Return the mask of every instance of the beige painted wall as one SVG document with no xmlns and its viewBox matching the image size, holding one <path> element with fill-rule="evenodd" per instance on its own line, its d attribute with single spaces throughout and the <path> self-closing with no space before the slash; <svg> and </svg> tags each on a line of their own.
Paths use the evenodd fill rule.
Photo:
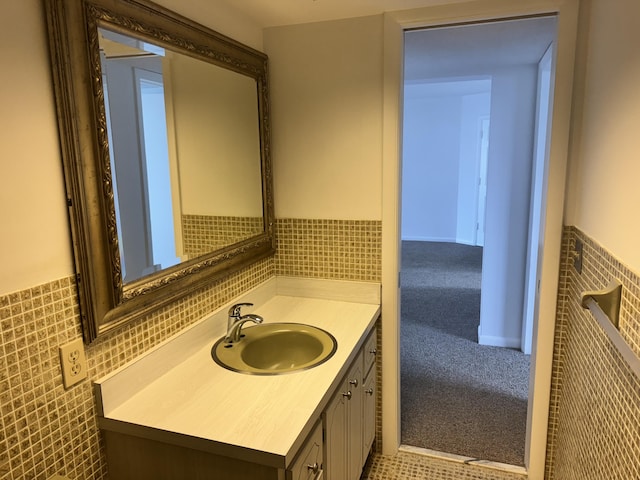
<svg viewBox="0 0 640 480">
<path fill-rule="evenodd" d="M 353 19 L 265 29 L 265 51 L 270 56 L 275 202 L 276 218 L 314 218 L 381 220 L 382 142 L 382 16 Z"/>
<path fill-rule="evenodd" d="M 591 17 L 584 15 L 582 21 L 584 48 L 577 64 L 576 87 L 584 92 L 582 105 L 578 105 L 574 125 L 579 126 L 578 120 L 582 114 L 582 126 L 574 134 L 566 224 L 575 225 L 621 260 L 636 272 L 640 272 L 640 250 L 638 246 L 640 227 L 638 208 L 640 204 L 640 160 L 638 134 L 640 111 L 640 58 L 637 47 L 640 42 L 640 3 L 635 0 L 590 0 L 582 2 L 582 9 L 591 5 Z"/>
<path fill-rule="evenodd" d="M 2 234 L 0 238 L 0 294 L 5 294 L 71 275 L 73 271 L 72 256 L 55 110 L 43 9 L 39 0 L 25 0 L 18 2 L 3 2 L 0 20 L 0 60 L 2 67 L 0 78 L 0 145 L 2 149 L 2 158 L 0 162 L 0 217 L 2 221 Z"/>
</svg>

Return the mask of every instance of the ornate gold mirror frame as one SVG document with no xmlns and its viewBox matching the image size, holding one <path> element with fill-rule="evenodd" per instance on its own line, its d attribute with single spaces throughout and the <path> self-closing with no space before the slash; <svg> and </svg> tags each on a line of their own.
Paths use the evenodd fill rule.
<svg viewBox="0 0 640 480">
<path fill-rule="evenodd" d="M 133 320 L 142 318 L 151 312 L 217 279 L 227 275 L 274 253 L 272 172 L 270 154 L 270 137 L 267 56 L 146 0 L 45 0 L 55 94 L 77 278 L 83 334 L 86 342 L 91 342 L 100 335 Z M 255 79 L 258 110 L 264 229 L 262 233 L 125 284 L 123 282 L 109 153 L 109 145 L 98 41 L 98 27 L 146 40 L 167 49 L 179 52 Z M 228 179 L 237 182 L 242 189 L 242 179 Z"/>
</svg>

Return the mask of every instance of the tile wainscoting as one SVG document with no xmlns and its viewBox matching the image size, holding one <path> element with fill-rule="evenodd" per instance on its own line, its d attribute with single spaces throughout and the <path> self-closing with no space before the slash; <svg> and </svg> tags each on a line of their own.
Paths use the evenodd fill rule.
<svg viewBox="0 0 640 480">
<path fill-rule="evenodd" d="M 74 277 L 65 278 L 0 297 L 0 480 L 47 479 L 55 474 L 61 474 L 75 480 L 99 480 L 108 478 L 102 443 L 97 423 L 91 379 L 101 377 L 148 350 L 237 296 L 274 275 L 274 261 L 269 258 L 197 292 L 141 320 L 125 326 L 85 347 L 88 364 L 88 379 L 66 390 L 62 384 L 58 347 L 81 336 L 80 322 Z"/>
<path fill-rule="evenodd" d="M 582 308 L 580 302 L 582 292 L 606 287 L 611 279 L 617 278 L 623 285 L 620 319 L 620 332 L 636 354 L 640 356 L 640 276 L 628 268 L 596 242 L 575 227 L 565 227 L 555 341 L 546 478 L 550 480 L 627 480 L 640 478 L 640 382 L 589 311 Z M 583 243 L 583 265 L 581 274 L 573 267 L 572 254 L 576 240 Z"/>
<path fill-rule="evenodd" d="M 277 250 L 276 259 L 276 271 L 278 275 L 347 280 L 381 282 L 381 256 L 382 226 L 380 221 L 354 220 L 292 219 L 279 219 L 276 223 Z"/>
<path fill-rule="evenodd" d="M 0 480 L 45 479 L 59 473 L 77 480 L 108 479 L 90 381 L 117 368 L 249 289 L 276 274 L 362 281 L 381 281 L 381 223 L 372 221 L 303 220 L 277 220 L 278 253 L 275 258 L 262 261 L 141 320 L 109 334 L 86 348 L 89 367 L 89 379 L 65 391 L 62 385 L 57 347 L 81 336 L 73 276 L 0 297 Z M 587 311 L 579 307 L 580 292 L 605 286 L 612 276 L 621 280 L 624 286 L 620 330 L 636 352 L 640 353 L 640 278 L 580 231 L 567 226 L 564 235 L 555 348 L 547 468 L 547 478 L 560 480 L 621 479 L 640 478 L 640 385 Z M 445 480 L 457 478 L 486 480 L 524 478 L 498 471 L 405 452 L 391 458 L 375 454 L 363 478 L 371 480 L 414 478 Z M 584 242 L 584 264 L 582 276 L 577 274 L 570 263 L 570 250 L 576 238 Z"/>
<path fill-rule="evenodd" d="M 277 258 L 266 259 L 211 285 L 140 320 L 109 333 L 86 348 L 89 378 L 65 391 L 62 384 L 58 347 L 81 336 L 78 306 L 74 277 L 59 279 L 24 290 L 0 296 L 0 480 L 47 479 L 55 474 L 65 475 L 74 480 L 108 480 L 102 442 L 96 421 L 91 379 L 103 376 L 153 347 L 237 296 L 278 273 L 319 278 L 380 281 L 380 222 L 297 220 L 283 220 L 276 223 L 281 249 Z M 313 262 L 299 268 L 288 263 L 297 261 L 299 255 L 323 258 L 321 262 Z M 335 256 L 326 251 L 336 247 Z M 345 267 L 337 267 L 335 262 L 341 262 Z"/>
</svg>

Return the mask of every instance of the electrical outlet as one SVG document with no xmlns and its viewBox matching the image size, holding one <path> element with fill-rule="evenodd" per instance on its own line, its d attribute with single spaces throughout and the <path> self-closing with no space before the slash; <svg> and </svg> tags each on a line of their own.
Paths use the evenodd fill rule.
<svg viewBox="0 0 640 480">
<path fill-rule="evenodd" d="M 581 240 L 577 239 L 575 241 L 573 255 L 573 261 L 574 267 L 579 274 L 583 273 L 582 272 L 583 258 L 583 244 Z"/>
<path fill-rule="evenodd" d="M 65 388 L 71 387 L 87 377 L 87 364 L 84 350 L 84 346 L 81 337 L 69 343 L 59 347 L 59 351 L 61 364 L 63 381 Z"/>
</svg>

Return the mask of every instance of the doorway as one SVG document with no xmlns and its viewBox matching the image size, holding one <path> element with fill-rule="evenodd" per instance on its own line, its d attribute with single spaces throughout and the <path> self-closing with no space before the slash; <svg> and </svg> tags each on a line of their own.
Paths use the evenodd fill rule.
<svg viewBox="0 0 640 480">
<path fill-rule="evenodd" d="M 536 292 L 537 313 L 534 323 L 535 334 L 531 363 L 531 381 L 534 387 L 527 414 L 527 443 L 525 449 L 525 464 L 529 480 L 540 480 L 544 478 L 548 427 L 548 419 L 559 269 L 562 242 L 564 201 L 568 158 L 573 73 L 579 6 L 578 0 L 550 0 L 544 4 L 529 0 L 514 2 L 507 0 L 478 1 L 388 13 L 384 17 L 383 151 L 382 234 L 382 349 L 386 357 L 381 366 L 382 379 L 382 454 L 395 455 L 400 447 L 399 303 L 400 211 L 400 197 L 399 193 L 401 160 L 403 41 L 405 29 L 531 15 L 557 14 L 558 22 L 555 68 L 555 79 L 546 192 L 548 205 L 554 205 L 545 211 L 542 232 L 544 250 L 540 251 L 539 263 L 540 271 Z"/>
<path fill-rule="evenodd" d="M 420 350 L 402 333 L 400 348 L 411 352 L 401 356 L 402 388 L 425 388 L 419 404 L 432 415 L 422 417 L 406 410 L 416 407 L 416 391 L 401 393 L 402 422 L 401 441 L 415 441 L 416 419 L 423 418 L 422 432 L 439 432 L 420 446 L 442 451 L 441 445 L 448 445 L 446 453 L 525 466 L 529 358 L 522 353 L 525 326 L 533 328 L 523 320 L 530 317 L 525 301 L 526 269 L 537 264 L 527 260 L 529 245 L 539 245 L 539 234 L 532 227 L 531 212 L 544 210 L 540 195 L 533 196 L 534 172 L 545 171 L 546 155 L 532 156 L 536 123 L 536 103 L 550 101 L 537 95 L 538 65 L 555 39 L 556 19 L 552 16 L 415 30 L 405 33 L 405 84 L 402 195 L 402 270 L 414 267 L 405 263 L 405 249 L 417 250 L 419 241 L 426 256 L 434 247 L 428 243 L 450 244 L 443 252 L 470 245 L 485 245 L 480 249 L 482 300 L 470 302 L 469 311 L 477 310 L 477 337 L 461 336 L 476 343 L 467 345 L 467 354 L 450 355 L 458 346 L 450 335 L 438 341 L 438 345 L 451 340 L 451 347 L 443 349 L 444 358 L 435 358 L 431 347 L 424 355 L 423 382 L 408 382 L 419 369 L 414 361 Z M 401 321 L 405 329 L 405 319 L 415 328 L 415 315 L 405 318 L 405 303 L 417 304 L 420 295 L 434 295 L 434 290 L 414 288 L 415 298 L 401 285 Z M 447 315 L 454 322 L 456 308 L 424 313 L 425 323 L 447 325 Z M 466 396 L 466 404 L 478 411 L 478 418 L 461 409 L 453 411 L 449 407 Z M 468 375 L 476 367 L 489 374 L 485 384 L 479 384 Z M 463 303 L 459 296 L 465 286 L 446 302 L 454 307 Z M 483 85 L 486 89 L 477 91 L 460 90 L 460 85 Z M 439 388 L 453 396 L 444 399 L 432 393 Z M 467 369 L 455 370 L 465 356 L 470 360 Z M 500 431 L 508 440 L 502 444 L 493 440 Z M 453 254 L 449 270 L 461 269 Z M 465 134 L 464 125 L 473 124 L 473 135 Z M 444 382 L 434 371 L 451 373 Z M 421 334 L 436 337 L 440 332 L 426 330 Z M 457 439 L 438 440 L 451 432 Z M 484 138 L 490 121 L 492 126 L 489 138 Z M 463 285 L 470 275 L 459 273 Z M 504 375 L 518 370 L 520 378 Z M 482 448 L 490 442 L 495 449 Z M 485 407 L 476 401 L 483 397 Z M 486 185 L 486 205 L 483 199 Z"/>
</svg>

